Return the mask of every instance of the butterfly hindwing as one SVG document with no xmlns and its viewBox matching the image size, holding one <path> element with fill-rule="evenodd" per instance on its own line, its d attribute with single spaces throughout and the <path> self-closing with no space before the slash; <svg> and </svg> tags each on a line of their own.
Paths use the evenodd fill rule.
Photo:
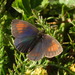
<svg viewBox="0 0 75 75">
<path fill-rule="evenodd" d="M 21 38 L 17 37 L 14 42 L 15 45 L 18 51 L 25 53 L 27 53 L 28 48 L 30 47 L 34 39 L 33 35 L 32 37 L 30 36 L 31 37 L 27 36 L 29 37 L 23 37 Z"/>
<path fill-rule="evenodd" d="M 42 48 L 43 47 L 42 44 L 43 43 L 42 40 L 38 42 L 32 50 L 28 55 L 28 57 L 31 61 L 32 60 L 36 61 L 41 59 L 42 57 L 43 59 L 44 53 L 44 52 Z"/>
</svg>

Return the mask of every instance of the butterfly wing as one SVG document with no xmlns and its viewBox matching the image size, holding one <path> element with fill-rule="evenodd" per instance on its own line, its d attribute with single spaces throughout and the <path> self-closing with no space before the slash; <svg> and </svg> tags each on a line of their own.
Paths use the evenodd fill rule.
<svg viewBox="0 0 75 75">
<path fill-rule="evenodd" d="M 42 57 L 43 59 L 44 53 L 43 48 L 43 44 L 41 43 L 43 43 L 41 39 L 35 46 L 32 50 L 33 51 L 29 52 L 28 57 L 31 61 L 32 60 L 36 61 L 41 59 Z"/>
<path fill-rule="evenodd" d="M 31 36 L 29 37 L 28 35 L 27 37 L 23 37 L 21 38 L 17 37 L 14 42 L 14 44 L 16 47 L 18 51 L 25 53 L 27 53 L 29 48 L 31 45 L 35 37 Z"/>
<path fill-rule="evenodd" d="M 28 58 L 31 60 L 35 60 L 36 61 L 40 59 L 45 56 L 46 57 L 51 58 L 58 55 L 63 51 L 62 47 L 58 41 L 54 38 L 49 35 L 45 34 L 44 35 L 42 39 L 42 41 L 41 39 L 38 43 L 28 55 Z"/>
<path fill-rule="evenodd" d="M 38 31 L 38 29 L 36 27 L 29 23 L 25 21 L 16 19 L 14 20 L 12 20 L 11 25 L 12 25 L 11 30 L 13 36 L 16 37 L 20 35 L 22 35 L 22 37 L 25 36 L 23 37 L 28 36 L 37 35 Z"/>
<path fill-rule="evenodd" d="M 58 55 L 62 53 L 63 49 L 59 42 L 54 38 L 51 36 L 46 34 L 45 33 L 44 37 L 43 41 L 44 39 L 43 48 L 45 52 L 45 57 L 51 58 Z"/>
<path fill-rule="evenodd" d="M 15 39 L 14 43 L 17 49 L 22 52 L 26 53 L 28 48 L 29 48 L 31 44 L 38 32 L 39 32 L 37 28 L 31 24 L 25 21 L 19 20 L 14 20 L 11 22 L 12 27 L 11 31 L 13 36 L 16 38 Z"/>
</svg>

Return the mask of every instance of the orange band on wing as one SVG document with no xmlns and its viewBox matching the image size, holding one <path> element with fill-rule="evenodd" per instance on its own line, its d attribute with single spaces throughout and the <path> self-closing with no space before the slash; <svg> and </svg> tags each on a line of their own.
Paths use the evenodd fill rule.
<svg viewBox="0 0 75 75">
<path fill-rule="evenodd" d="M 58 50 L 59 46 L 57 43 L 53 42 L 52 41 L 52 45 L 48 48 L 48 51 L 54 51 Z"/>
<path fill-rule="evenodd" d="M 20 33 L 24 32 L 22 30 L 28 26 L 22 23 L 24 22 L 18 22 L 20 23 L 16 24 L 17 29 L 19 32 Z"/>
</svg>

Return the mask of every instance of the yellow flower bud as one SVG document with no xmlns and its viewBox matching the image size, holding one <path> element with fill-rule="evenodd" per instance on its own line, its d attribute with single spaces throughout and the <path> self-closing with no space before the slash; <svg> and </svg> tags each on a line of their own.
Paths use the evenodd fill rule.
<svg viewBox="0 0 75 75">
<path fill-rule="evenodd" d="M 73 64 L 70 66 L 70 70 L 74 72 L 75 72 L 75 64 Z"/>
</svg>

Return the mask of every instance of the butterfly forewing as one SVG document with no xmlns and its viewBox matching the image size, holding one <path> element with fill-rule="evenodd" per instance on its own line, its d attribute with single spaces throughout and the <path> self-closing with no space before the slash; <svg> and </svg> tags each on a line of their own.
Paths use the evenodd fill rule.
<svg viewBox="0 0 75 75">
<path fill-rule="evenodd" d="M 22 52 L 26 53 L 30 46 L 32 42 L 38 33 L 39 32 L 37 28 L 31 24 L 25 21 L 19 20 L 14 20 L 11 22 L 12 28 L 11 27 L 12 31 L 12 35 L 16 38 L 15 39 L 14 43 L 17 49 L 18 50 Z"/>
<path fill-rule="evenodd" d="M 14 37 L 21 36 L 20 34 L 23 34 L 22 37 L 26 35 L 26 36 L 30 36 L 35 35 L 38 33 L 38 29 L 36 27 L 29 23 L 25 21 L 15 19 L 15 21 L 14 19 L 11 23 L 12 27 L 11 28 L 12 34 Z"/>
<path fill-rule="evenodd" d="M 44 37 L 43 42 L 44 40 L 43 45 L 43 51 L 45 51 L 45 55 L 43 56 L 50 58 L 51 58 L 58 55 L 62 53 L 63 50 L 61 45 L 60 44 L 56 39 L 49 35 L 45 34 Z"/>
</svg>

